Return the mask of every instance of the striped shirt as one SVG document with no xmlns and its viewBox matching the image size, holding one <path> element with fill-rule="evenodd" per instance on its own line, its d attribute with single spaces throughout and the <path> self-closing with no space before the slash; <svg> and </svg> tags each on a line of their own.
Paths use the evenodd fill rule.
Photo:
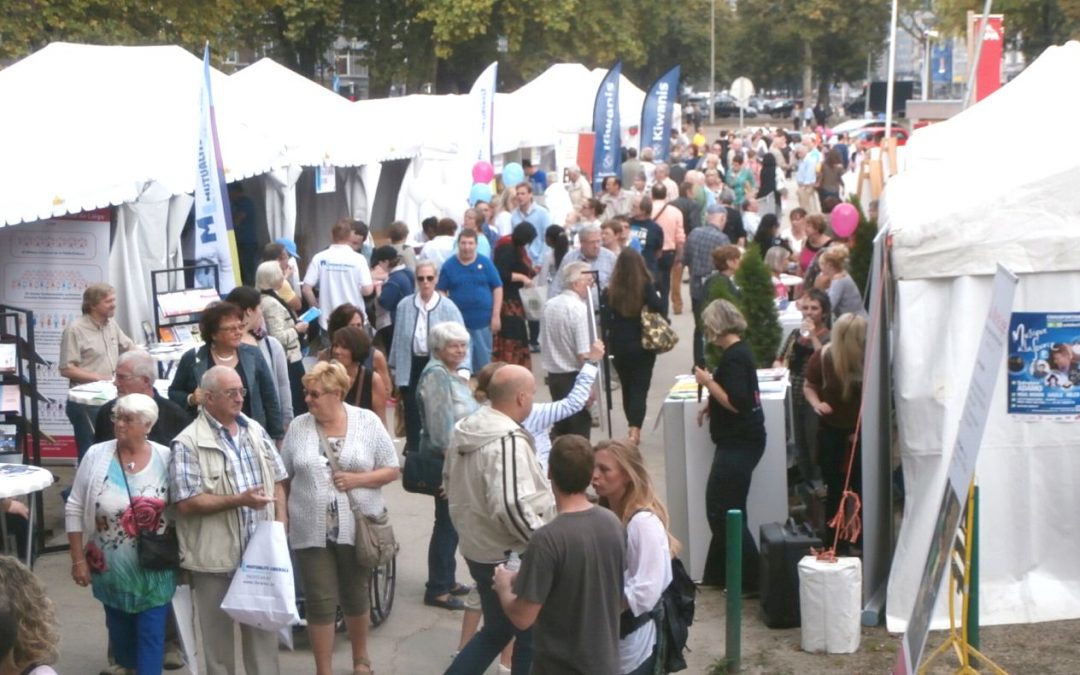
<svg viewBox="0 0 1080 675">
<path fill-rule="evenodd" d="M 225 456 L 237 494 L 256 488 L 264 487 L 256 453 L 258 449 L 256 443 L 263 444 L 262 450 L 268 458 L 272 459 L 271 466 L 275 481 L 285 481 L 287 475 L 283 462 L 272 441 L 263 429 L 242 414 L 236 418 L 240 433 L 235 437 L 231 435 L 226 427 L 204 411 L 204 416 L 216 433 L 218 446 Z M 171 491 L 173 502 L 180 502 L 204 493 L 202 467 L 198 460 L 198 450 L 177 442 L 172 445 L 172 462 L 173 466 Z M 242 544 L 246 545 L 248 538 L 253 534 L 260 512 L 248 507 L 238 507 L 243 525 Z M 258 438 L 253 438 L 252 429 L 257 433 Z"/>
<path fill-rule="evenodd" d="M 717 247 L 730 244 L 730 240 L 723 230 L 710 223 L 693 230 L 687 238 L 683 254 L 684 261 L 689 270 L 690 280 L 690 298 L 699 300 L 703 299 L 705 293 L 704 280 L 716 270 L 712 258 L 712 253 Z"/>
<path fill-rule="evenodd" d="M 541 323 L 541 344 L 544 368 L 549 373 L 575 373 L 581 368 L 579 356 L 589 353 L 591 345 L 589 329 L 590 319 L 586 304 L 578 294 L 572 290 L 566 290 L 556 296 L 549 298 L 544 308 L 543 319 Z"/>
<path fill-rule="evenodd" d="M 590 395 L 598 370 L 595 364 L 585 363 L 576 377 L 573 388 L 564 398 L 548 403 L 534 403 L 528 416 L 520 425 L 533 436 L 537 460 L 546 475 L 548 468 L 548 458 L 551 448 L 550 430 L 553 424 L 567 418 L 584 409 Z"/>
</svg>

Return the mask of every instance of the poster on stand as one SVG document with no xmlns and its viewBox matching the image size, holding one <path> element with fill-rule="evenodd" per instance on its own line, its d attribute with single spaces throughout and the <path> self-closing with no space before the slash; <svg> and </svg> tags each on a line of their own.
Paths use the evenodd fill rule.
<svg viewBox="0 0 1080 675">
<path fill-rule="evenodd" d="M 42 458 L 52 460 L 75 459 L 76 451 L 72 429 L 65 412 L 69 382 L 59 374 L 58 366 L 61 336 L 68 323 L 82 314 L 81 307 L 83 291 L 91 284 L 108 281 L 108 266 L 110 239 L 110 214 L 108 209 L 0 229 L 0 267 L 3 285 L 0 295 L 4 304 L 34 311 L 36 351 L 49 365 L 38 365 L 38 392 L 49 400 L 39 403 L 40 429 L 55 440 L 42 439 Z"/>
<path fill-rule="evenodd" d="M 1045 313 L 1023 312 L 1012 314 L 1010 319 L 1007 368 L 1008 414 L 1028 420 L 1080 420 L 1080 313 Z"/>
</svg>

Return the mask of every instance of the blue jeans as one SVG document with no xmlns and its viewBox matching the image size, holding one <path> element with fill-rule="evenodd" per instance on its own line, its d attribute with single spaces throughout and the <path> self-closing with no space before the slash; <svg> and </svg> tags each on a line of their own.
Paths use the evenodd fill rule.
<svg viewBox="0 0 1080 675">
<path fill-rule="evenodd" d="M 87 450 L 94 442 L 94 429 L 93 422 L 99 408 L 69 401 L 66 404 L 65 412 L 73 427 L 78 459 L 81 461 Z"/>
<path fill-rule="evenodd" d="M 466 560 L 480 597 L 483 619 L 483 626 L 460 652 L 446 672 L 446 675 L 482 675 L 513 637 L 517 639 L 513 651 L 512 670 L 513 675 L 525 675 L 530 671 L 532 660 L 532 629 L 523 631 L 516 629 L 505 614 L 498 597 L 492 586 L 495 565 Z"/>
<path fill-rule="evenodd" d="M 428 580 L 426 584 L 425 597 L 430 599 L 448 594 L 456 584 L 456 551 L 458 543 L 458 535 L 450 518 L 447 498 L 435 496 L 435 520 L 428 550 Z"/>
<path fill-rule="evenodd" d="M 166 620 L 171 604 L 167 604 L 133 614 L 105 606 L 106 621 L 108 633 L 116 662 L 125 668 L 134 669 L 137 675 L 160 675 L 163 666 L 164 641 Z"/>
<path fill-rule="evenodd" d="M 472 373 L 475 374 L 482 368 L 490 362 L 493 342 L 490 326 L 486 326 L 478 329 L 467 329 L 470 336 L 470 360 Z"/>
</svg>

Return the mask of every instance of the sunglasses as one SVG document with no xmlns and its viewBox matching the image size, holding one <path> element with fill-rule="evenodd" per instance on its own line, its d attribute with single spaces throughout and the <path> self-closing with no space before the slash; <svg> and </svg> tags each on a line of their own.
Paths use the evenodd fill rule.
<svg viewBox="0 0 1080 675">
<path fill-rule="evenodd" d="M 435 280 L 435 276 L 431 275 L 432 276 L 418 276 L 416 277 L 418 281 L 433 281 Z"/>
</svg>

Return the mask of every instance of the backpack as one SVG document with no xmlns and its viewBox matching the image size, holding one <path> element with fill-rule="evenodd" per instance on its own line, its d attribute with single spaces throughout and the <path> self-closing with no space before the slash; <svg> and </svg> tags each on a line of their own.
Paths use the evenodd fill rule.
<svg viewBox="0 0 1080 675">
<path fill-rule="evenodd" d="M 649 612 L 635 617 L 626 609 L 620 616 L 620 639 L 624 638 L 642 625 L 654 620 L 657 625 L 657 652 L 656 673 L 669 673 L 681 671 L 688 667 L 683 654 L 686 650 L 689 634 L 689 626 L 693 623 L 695 608 L 696 585 L 686 571 L 681 561 L 677 557 L 671 560 L 672 581 L 663 592 L 656 606 Z"/>
<path fill-rule="evenodd" d="M 661 610 L 659 620 L 659 638 L 658 642 L 661 646 L 658 656 L 658 664 L 664 673 L 677 672 L 688 668 L 684 655 L 689 635 L 689 627 L 694 622 L 696 587 L 679 558 L 672 558 L 672 581 L 662 594 L 660 601 Z"/>
</svg>

